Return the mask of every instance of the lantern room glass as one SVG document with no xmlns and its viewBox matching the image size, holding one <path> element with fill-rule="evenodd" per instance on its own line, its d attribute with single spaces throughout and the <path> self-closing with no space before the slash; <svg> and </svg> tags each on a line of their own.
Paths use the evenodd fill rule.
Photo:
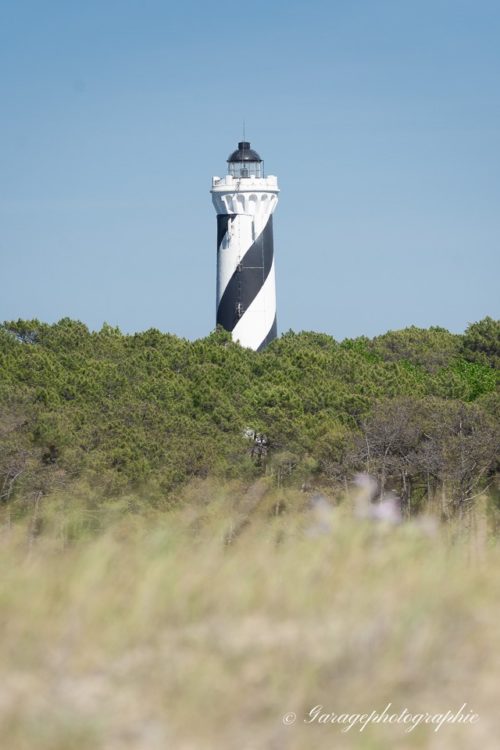
<svg viewBox="0 0 500 750">
<path fill-rule="evenodd" d="M 228 162 L 228 168 L 229 174 L 234 178 L 262 178 L 262 162 L 246 161 L 242 162 Z"/>
</svg>

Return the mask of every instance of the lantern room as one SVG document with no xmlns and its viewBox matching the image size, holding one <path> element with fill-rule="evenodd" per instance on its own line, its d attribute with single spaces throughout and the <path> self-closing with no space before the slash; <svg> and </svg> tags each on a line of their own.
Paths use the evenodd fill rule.
<svg viewBox="0 0 500 750">
<path fill-rule="evenodd" d="M 250 143 L 246 141 L 238 142 L 238 149 L 231 154 L 228 159 L 228 174 L 236 179 L 245 178 L 261 178 L 263 175 L 263 162 L 257 152 L 250 148 Z"/>
</svg>

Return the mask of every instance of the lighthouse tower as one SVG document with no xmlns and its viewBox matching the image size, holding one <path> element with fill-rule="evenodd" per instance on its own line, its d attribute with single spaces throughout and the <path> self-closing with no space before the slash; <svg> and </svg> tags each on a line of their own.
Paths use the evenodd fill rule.
<svg viewBox="0 0 500 750">
<path fill-rule="evenodd" d="M 233 340 L 248 348 L 260 351 L 277 336 L 275 277 L 272 216 L 277 204 L 279 191 L 276 176 L 263 177 L 263 161 L 246 140 L 242 141 L 228 159 L 228 174 L 221 178 L 213 176 L 211 195 L 217 214 L 217 307 L 216 322 L 232 333 Z"/>
</svg>

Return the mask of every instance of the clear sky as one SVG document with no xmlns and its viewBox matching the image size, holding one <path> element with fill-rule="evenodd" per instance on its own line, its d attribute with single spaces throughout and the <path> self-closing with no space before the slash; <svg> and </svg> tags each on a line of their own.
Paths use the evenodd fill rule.
<svg viewBox="0 0 500 750">
<path fill-rule="evenodd" d="M 248 140 L 264 159 L 267 173 L 277 174 L 282 192 L 274 221 L 279 330 L 317 330 L 337 337 L 372 335 L 411 325 L 440 325 L 457 332 L 486 315 L 499 317 L 500 195 L 500 2 L 494 0 L 256 0 L 251 2 L 140 0 L 2 0 L 0 14 L 0 320 L 37 317 L 50 323 L 68 315 L 99 329 L 104 321 L 130 332 L 153 327 L 192 339 L 209 334 L 215 323 L 216 220 L 209 193 L 212 175 L 225 174 L 227 157 L 241 138 L 243 119 Z"/>
</svg>

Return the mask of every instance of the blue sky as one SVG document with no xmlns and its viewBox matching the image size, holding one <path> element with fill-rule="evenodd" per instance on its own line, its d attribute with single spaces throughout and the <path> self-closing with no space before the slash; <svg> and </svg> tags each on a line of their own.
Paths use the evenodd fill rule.
<svg viewBox="0 0 500 750">
<path fill-rule="evenodd" d="M 486 315 L 499 316 L 500 179 L 500 3 L 481 0 L 309 0 L 255 0 L 251 3 L 151 0 L 94 2 L 5 0 L 0 5 L 0 320 L 37 317 L 50 323 L 68 315 L 98 329 L 105 321 L 128 332 L 154 327 L 189 338 L 205 336 L 213 329 L 215 313 L 216 222 L 209 192 L 212 175 L 225 173 L 225 160 L 240 138 L 244 119 L 247 137 L 265 160 L 266 172 L 278 175 L 281 191 L 275 222 L 279 330 L 319 330 L 339 338 L 377 334 L 411 325 L 440 325 L 457 332 Z"/>
</svg>

